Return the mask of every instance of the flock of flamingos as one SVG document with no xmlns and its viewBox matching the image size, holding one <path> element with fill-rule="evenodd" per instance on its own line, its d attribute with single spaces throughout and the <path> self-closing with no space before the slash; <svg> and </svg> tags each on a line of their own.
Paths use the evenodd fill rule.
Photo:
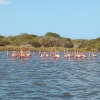
<svg viewBox="0 0 100 100">
<path fill-rule="evenodd" d="M 75 51 L 73 52 L 68 50 L 64 50 L 63 53 L 63 57 L 66 58 L 91 58 L 89 59 L 94 58 L 98 57 L 97 56 L 97 53 L 93 51 L 92 52 L 88 52 L 87 54 L 83 51 Z M 11 56 L 14 58 L 18 58 L 16 57 L 23 58 L 29 58 L 33 56 L 34 56 L 34 52 L 32 52 L 29 50 L 24 50 L 16 51 L 18 50 L 13 50 Z M 58 59 L 62 58 L 62 57 L 59 52 L 60 51 L 55 51 L 57 50 L 49 52 L 44 51 L 40 51 L 38 52 L 38 56 L 41 58 L 47 58 L 52 57 L 50 58 Z M 9 51 L 7 51 L 7 56 L 9 56 Z"/>
</svg>

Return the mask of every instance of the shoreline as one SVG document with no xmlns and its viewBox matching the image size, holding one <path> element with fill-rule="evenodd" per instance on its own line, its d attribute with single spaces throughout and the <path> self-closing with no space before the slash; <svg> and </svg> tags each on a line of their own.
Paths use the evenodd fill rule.
<svg viewBox="0 0 100 100">
<path fill-rule="evenodd" d="M 72 52 L 77 51 L 82 51 L 86 52 L 90 51 L 95 52 L 100 52 L 100 51 L 99 51 L 96 49 L 92 49 L 88 50 L 85 48 L 72 48 L 58 47 L 26 47 L 28 48 L 23 48 L 25 49 L 36 52 L 43 51 L 50 52 L 51 51 L 55 51 L 55 50 L 60 52 L 64 52 L 64 50 L 67 51 L 67 50 Z M 0 46 L 0 51 L 9 51 L 18 50 L 22 49 L 21 46 Z"/>
</svg>

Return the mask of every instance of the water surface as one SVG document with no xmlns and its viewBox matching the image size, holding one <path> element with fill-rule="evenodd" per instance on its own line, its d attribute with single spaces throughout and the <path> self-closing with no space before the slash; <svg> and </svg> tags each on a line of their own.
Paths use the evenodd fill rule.
<svg viewBox="0 0 100 100">
<path fill-rule="evenodd" d="M 46 59 L 40 59 L 37 52 L 35 52 L 35 54 L 32 58 L 28 59 L 29 58 L 23 59 L 18 59 L 20 58 L 14 59 L 10 56 L 6 57 L 6 52 L 0 52 L 0 100 L 100 100 L 100 53 L 98 53 L 98 57 L 96 58 L 91 59 L 85 58 L 87 59 L 65 59 L 64 60 L 63 55 L 61 52 L 62 58 L 60 59 L 50 59 L 52 58 Z"/>
</svg>

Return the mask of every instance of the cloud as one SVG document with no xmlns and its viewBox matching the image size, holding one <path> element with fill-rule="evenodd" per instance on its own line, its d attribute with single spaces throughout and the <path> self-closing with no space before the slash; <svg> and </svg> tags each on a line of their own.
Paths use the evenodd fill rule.
<svg viewBox="0 0 100 100">
<path fill-rule="evenodd" d="M 8 0 L 0 0 L 0 5 L 9 4 L 10 4 L 10 1 Z"/>
</svg>

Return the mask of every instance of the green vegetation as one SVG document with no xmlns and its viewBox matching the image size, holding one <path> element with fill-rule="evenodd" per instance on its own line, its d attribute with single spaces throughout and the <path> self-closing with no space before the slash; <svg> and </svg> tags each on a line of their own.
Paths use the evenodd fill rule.
<svg viewBox="0 0 100 100">
<path fill-rule="evenodd" d="M 59 34 L 51 32 L 47 32 L 44 36 L 38 36 L 34 34 L 22 33 L 20 35 L 14 36 L 9 36 L 7 37 L 0 35 L 0 50 L 9 50 L 18 49 L 18 51 L 21 47 L 22 46 L 23 46 L 33 51 L 37 51 L 41 50 L 39 49 L 48 51 L 52 50 L 56 50 L 56 49 L 60 51 L 62 51 L 67 48 L 71 49 L 72 50 L 83 50 L 88 51 L 93 50 L 100 51 L 100 40 L 99 36 L 97 39 L 85 40 L 87 39 L 75 39 L 73 40 L 69 38 L 61 37 Z"/>
</svg>

